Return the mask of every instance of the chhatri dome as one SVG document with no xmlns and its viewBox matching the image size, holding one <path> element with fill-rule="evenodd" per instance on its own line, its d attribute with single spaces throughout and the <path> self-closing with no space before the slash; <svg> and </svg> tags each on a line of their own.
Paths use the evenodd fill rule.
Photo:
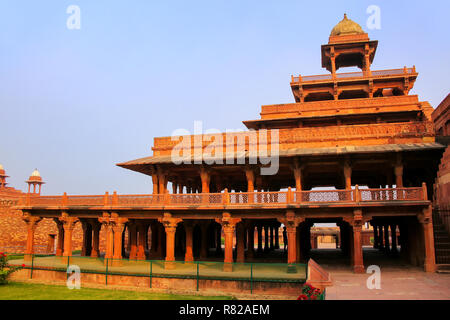
<svg viewBox="0 0 450 320">
<path fill-rule="evenodd" d="M 365 33 L 359 24 L 349 19 L 348 19 L 346 14 L 344 14 L 344 18 L 332 29 L 330 36 L 348 35 L 363 34 Z"/>
<path fill-rule="evenodd" d="M 32 173 L 29 179 L 30 180 L 38 181 L 42 180 L 41 176 L 38 170 L 36 168 Z"/>
</svg>

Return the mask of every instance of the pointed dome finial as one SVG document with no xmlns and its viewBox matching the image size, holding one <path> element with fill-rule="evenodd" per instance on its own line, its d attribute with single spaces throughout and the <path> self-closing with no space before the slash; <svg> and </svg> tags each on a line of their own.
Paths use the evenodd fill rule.
<svg viewBox="0 0 450 320">
<path fill-rule="evenodd" d="M 360 25 L 353 21 L 349 19 L 348 18 L 346 13 L 344 13 L 344 17 L 332 30 L 330 36 L 348 35 L 355 34 L 363 34 L 364 32 Z"/>
</svg>

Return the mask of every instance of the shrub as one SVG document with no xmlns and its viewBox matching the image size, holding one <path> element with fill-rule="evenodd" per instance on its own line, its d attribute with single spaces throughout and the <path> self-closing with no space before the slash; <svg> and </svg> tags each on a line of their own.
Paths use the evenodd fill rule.
<svg viewBox="0 0 450 320">
<path fill-rule="evenodd" d="M 0 252 L 0 285 L 7 284 L 9 275 L 14 272 L 23 268 L 26 265 L 18 266 L 8 266 L 7 263 L 7 256 L 4 252 Z"/>
</svg>

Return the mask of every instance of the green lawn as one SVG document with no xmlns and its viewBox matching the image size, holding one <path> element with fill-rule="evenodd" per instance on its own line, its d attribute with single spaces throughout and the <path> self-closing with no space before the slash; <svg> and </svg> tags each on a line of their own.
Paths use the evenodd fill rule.
<svg viewBox="0 0 450 320">
<path fill-rule="evenodd" d="M 6 285 L 0 285 L 0 300 L 230 300 L 234 298 L 230 296 L 203 296 L 183 295 L 143 292 L 122 290 L 110 289 L 80 288 L 82 289 L 69 289 L 65 286 L 36 284 L 16 282 L 11 282 Z"/>
</svg>

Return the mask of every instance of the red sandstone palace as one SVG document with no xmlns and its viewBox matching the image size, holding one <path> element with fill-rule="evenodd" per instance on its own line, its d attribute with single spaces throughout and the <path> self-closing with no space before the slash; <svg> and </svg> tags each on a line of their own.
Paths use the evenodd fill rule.
<svg viewBox="0 0 450 320">
<path fill-rule="evenodd" d="M 82 225 L 82 255 L 120 259 L 126 257 L 133 259 L 160 258 L 167 261 L 218 258 L 226 263 L 264 260 L 264 252 L 280 248 L 279 240 L 284 228 L 287 245 L 287 264 L 306 260 L 311 249 L 311 227 L 316 223 L 335 223 L 340 229 L 340 248 L 355 272 L 365 272 L 361 227 L 366 223 L 373 225 L 374 247 L 390 252 L 396 252 L 414 265 L 421 266 L 429 273 L 436 269 L 432 213 L 432 201 L 435 194 L 435 181 L 445 145 L 437 142 L 430 103 L 419 100 L 418 96 L 409 94 L 418 76 L 415 66 L 388 70 L 372 70 L 371 65 L 375 57 L 378 41 L 370 39 L 360 26 L 345 16 L 332 30 L 328 43 L 322 46 L 322 66 L 330 73 L 321 75 L 292 77 L 290 84 L 296 103 L 262 106 L 261 119 L 244 122 L 248 129 L 254 130 L 256 140 L 248 139 L 248 132 L 234 133 L 231 140 L 226 134 L 215 135 L 213 140 L 221 146 L 205 160 L 193 161 L 194 155 L 207 149 L 212 136 L 168 137 L 154 138 L 153 156 L 121 163 L 117 166 L 149 175 L 153 183 L 153 194 L 131 195 L 110 194 L 79 196 L 40 196 L 41 180 L 31 177 L 28 182 L 34 186 L 33 191 L 22 197 L 16 209 L 21 211 L 27 226 L 26 254 L 34 253 L 34 236 L 36 228 L 42 219 L 53 219 L 57 229 L 57 255 L 72 256 L 74 227 Z M 279 167 L 275 175 L 261 175 L 261 168 L 267 165 L 253 161 L 251 151 L 254 147 L 259 153 L 260 142 L 276 130 L 278 139 L 276 145 Z M 173 162 L 173 150 L 182 139 L 190 141 L 187 148 L 191 153 L 181 165 Z M 359 67 L 361 72 L 337 73 L 343 67 Z M 230 150 L 245 150 L 233 155 L 232 163 L 224 162 Z M 441 201 L 448 201 L 448 189 L 440 188 Z M 105 248 L 101 253 L 101 230 L 104 236 Z M 222 233 L 225 239 L 223 251 L 221 240 Z"/>
</svg>

